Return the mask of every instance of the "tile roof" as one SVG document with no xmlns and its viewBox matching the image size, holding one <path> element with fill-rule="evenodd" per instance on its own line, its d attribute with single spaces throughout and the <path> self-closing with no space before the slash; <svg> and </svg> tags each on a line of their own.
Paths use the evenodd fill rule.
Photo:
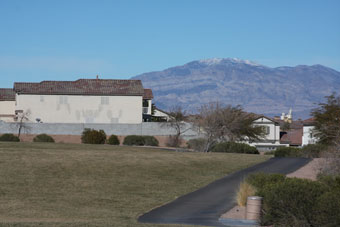
<svg viewBox="0 0 340 227">
<path fill-rule="evenodd" d="M 0 88 L 0 101 L 15 101 L 15 93 L 13 89 L 9 88 Z"/>
<path fill-rule="evenodd" d="M 283 134 L 284 135 L 280 138 L 280 142 L 283 143 L 287 143 L 291 145 L 298 145 L 298 146 L 302 145 L 302 143 L 303 129 L 301 128 L 299 129 L 294 129 L 290 130 Z"/>
<path fill-rule="evenodd" d="M 305 126 L 314 126 L 315 124 L 315 118 L 310 118 L 305 120 L 304 119 L 303 124 Z"/>
<path fill-rule="evenodd" d="M 130 96 L 137 95 L 135 96 L 140 96 L 144 95 L 144 90 L 142 84 L 140 80 L 123 80 L 101 79 L 80 79 L 75 81 L 43 81 L 39 83 L 14 83 L 14 89 L 16 93 L 21 94 L 61 95 L 94 95 L 113 96 L 117 95 Z"/>
<path fill-rule="evenodd" d="M 143 98 L 146 99 L 153 99 L 153 94 L 151 89 L 144 89 L 144 91 Z"/>
</svg>

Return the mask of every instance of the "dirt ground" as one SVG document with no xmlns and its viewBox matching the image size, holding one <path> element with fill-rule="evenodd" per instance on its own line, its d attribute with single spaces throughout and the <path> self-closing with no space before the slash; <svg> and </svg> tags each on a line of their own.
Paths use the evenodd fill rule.
<svg viewBox="0 0 340 227">
<path fill-rule="evenodd" d="M 316 180 L 318 174 L 320 170 L 320 166 L 322 165 L 323 159 L 321 158 L 314 158 L 313 160 L 306 165 L 292 173 L 288 174 L 287 177 L 292 177 L 308 179 L 312 180 Z M 226 219 L 245 219 L 246 215 L 246 208 L 244 207 L 236 206 L 221 216 L 221 218 Z"/>
</svg>

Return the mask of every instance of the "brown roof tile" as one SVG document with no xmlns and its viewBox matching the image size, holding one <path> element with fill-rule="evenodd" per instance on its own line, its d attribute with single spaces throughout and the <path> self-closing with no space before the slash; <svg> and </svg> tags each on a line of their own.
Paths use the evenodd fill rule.
<svg viewBox="0 0 340 227">
<path fill-rule="evenodd" d="M 0 88 L 0 101 L 15 101 L 15 93 L 13 89 L 9 88 Z"/>
<path fill-rule="evenodd" d="M 305 126 L 311 126 L 315 125 L 315 118 L 310 118 L 305 120 L 304 119 L 303 124 Z"/>
<path fill-rule="evenodd" d="M 144 90 L 142 84 L 140 80 L 123 80 L 101 79 L 80 79 L 75 81 L 43 81 L 39 83 L 14 83 L 14 89 L 16 93 L 23 94 L 33 94 L 56 95 L 98 95 L 113 96 L 117 95 L 130 96 L 135 95 L 140 96 L 144 95 Z"/>
<path fill-rule="evenodd" d="M 151 89 L 144 89 L 144 91 L 143 98 L 146 99 L 153 99 L 153 94 Z"/>
<path fill-rule="evenodd" d="M 289 143 L 291 145 L 298 145 L 298 146 L 302 145 L 303 128 L 302 130 L 302 128 L 298 129 L 293 129 L 288 131 L 281 137 L 280 142 L 283 143 Z"/>
</svg>

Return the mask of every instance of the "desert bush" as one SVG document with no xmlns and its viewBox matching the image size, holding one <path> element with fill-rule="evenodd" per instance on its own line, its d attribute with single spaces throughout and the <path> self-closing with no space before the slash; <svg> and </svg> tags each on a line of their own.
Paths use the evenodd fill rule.
<svg viewBox="0 0 340 227">
<path fill-rule="evenodd" d="M 290 147 L 280 147 L 276 149 L 274 155 L 276 157 L 302 157 L 302 153 L 300 148 Z"/>
<path fill-rule="evenodd" d="M 310 144 L 301 148 L 291 147 L 281 147 L 276 150 L 274 154 L 276 158 L 277 157 L 301 157 L 312 158 L 316 158 L 320 157 L 321 153 L 327 150 L 327 146 L 326 145 L 318 144 Z"/>
<path fill-rule="evenodd" d="M 149 146 L 157 146 L 159 145 L 159 141 L 153 136 L 143 136 L 144 141 L 144 145 Z"/>
<path fill-rule="evenodd" d="M 254 196 L 256 192 L 256 188 L 250 184 L 245 181 L 243 181 L 240 185 L 236 196 L 236 200 L 238 205 L 242 207 L 244 207 L 246 205 L 247 199 L 249 196 Z"/>
<path fill-rule="evenodd" d="M 260 172 L 260 173 L 251 174 L 246 178 L 246 182 L 250 184 L 256 188 L 258 190 L 256 191 L 260 191 L 267 185 L 271 185 L 283 182 L 286 178 L 286 176 L 282 174 L 268 174 Z"/>
<path fill-rule="evenodd" d="M 198 138 L 196 139 L 192 139 L 187 142 L 187 145 L 189 149 L 192 149 L 199 152 L 203 152 L 205 148 L 207 140 L 203 138 Z"/>
<path fill-rule="evenodd" d="M 211 152 L 217 152 L 234 153 L 238 153 L 255 154 L 259 154 L 258 150 L 256 148 L 249 145 L 243 143 L 229 142 L 223 142 L 215 145 L 211 150 Z"/>
<path fill-rule="evenodd" d="M 0 136 L 0 141 L 15 142 L 19 142 L 20 140 L 18 137 L 10 133 L 7 133 Z"/>
<path fill-rule="evenodd" d="M 261 218 L 261 225 L 288 226 L 340 226 L 340 176 L 321 176 L 317 182 L 303 179 L 291 178 L 287 178 L 283 175 L 279 174 L 272 174 L 257 173 L 248 176 L 245 181 L 256 189 L 256 195 L 263 197 L 263 214 Z"/>
<path fill-rule="evenodd" d="M 124 145 L 131 145 L 129 146 L 133 145 L 142 146 L 145 144 L 145 141 L 143 137 L 142 136 L 134 135 L 128 135 L 130 136 L 126 136 L 123 142 Z"/>
<path fill-rule="evenodd" d="M 108 144 L 113 145 L 120 145 L 120 142 L 117 136 L 115 135 L 111 135 L 107 141 Z"/>
<path fill-rule="evenodd" d="M 297 226 L 319 226 L 316 219 L 317 209 L 317 199 L 327 191 L 327 187 L 321 183 L 303 179 L 291 178 L 286 178 L 284 181 L 273 184 L 266 184 L 258 194 L 264 198 L 263 203 L 263 215 L 261 221 L 262 225 Z"/>
<path fill-rule="evenodd" d="M 340 226 L 340 190 L 333 190 L 328 192 L 327 192 L 322 195 L 316 199 L 316 205 L 314 215 L 315 215 L 314 219 L 317 226 Z"/>
<path fill-rule="evenodd" d="M 328 148 L 329 147 L 323 144 L 309 144 L 307 145 L 302 147 L 301 152 L 302 152 L 302 156 L 308 158 L 319 158 L 322 152 L 328 151 L 327 150 Z"/>
<path fill-rule="evenodd" d="M 55 142 L 53 138 L 50 136 L 46 134 L 40 134 L 38 135 L 33 138 L 33 142 L 49 142 L 53 143 Z"/>
<path fill-rule="evenodd" d="M 106 140 L 106 135 L 104 131 L 102 130 L 97 131 L 97 130 L 85 128 L 82 134 L 81 139 L 82 143 L 89 144 L 104 144 Z"/>
</svg>

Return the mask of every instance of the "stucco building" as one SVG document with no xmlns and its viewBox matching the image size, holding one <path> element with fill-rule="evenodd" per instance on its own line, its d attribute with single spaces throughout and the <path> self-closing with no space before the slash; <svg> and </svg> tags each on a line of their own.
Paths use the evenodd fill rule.
<svg viewBox="0 0 340 227">
<path fill-rule="evenodd" d="M 7 88 L 0 88 L 0 120 L 8 122 L 13 122 L 14 120 L 15 114 L 15 91 L 14 93 L 13 89 Z"/>
<path fill-rule="evenodd" d="M 264 116 L 260 116 L 254 120 L 253 125 L 263 127 L 264 131 L 264 135 L 262 139 L 257 141 L 253 141 L 249 143 L 251 146 L 255 146 L 258 150 L 263 151 L 267 151 L 274 150 L 279 147 L 285 146 L 289 146 L 288 145 L 280 143 L 280 124 L 277 122 L 271 119 Z"/>
<path fill-rule="evenodd" d="M 143 113 L 147 114 L 151 113 L 151 109 L 152 91 L 144 89 L 140 80 L 122 80 L 100 79 L 80 79 L 75 81 L 43 81 L 39 83 L 14 83 L 15 98 L 16 102 L 15 109 L 16 113 L 28 112 L 29 121 L 34 122 L 57 123 L 124 123 L 137 124 L 142 122 L 143 118 Z M 143 101 L 149 104 L 143 110 Z"/>
</svg>

